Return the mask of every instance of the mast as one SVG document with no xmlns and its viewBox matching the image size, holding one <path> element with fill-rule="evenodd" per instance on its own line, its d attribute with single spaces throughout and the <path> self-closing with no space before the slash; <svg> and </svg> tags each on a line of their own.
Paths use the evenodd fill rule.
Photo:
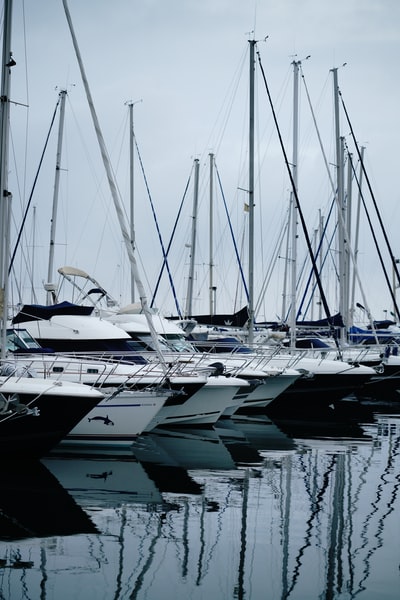
<svg viewBox="0 0 400 600">
<path fill-rule="evenodd" d="M 51 224 L 50 237 L 49 257 L 48 268 L 47 282 L 44 287 L 47 293 L 47 305 L 54 303 L 56 287 L 53 281 L 54 269 L 54 252 L 56 229 L 56 224 L 58 204 L 59 184 L 61 164 L 62 146 L 62 142 L 64 125 L 65 109 L 66 90 L 61 90 L 59 94 L 60 104 L 59 129 L 58 134 L 55 175 Z"/>
<path fill-rule="evenodd" d="M 33 218 L 32 241 L 31 264 L 31 304 L 37 303 L 34 283 L 35 281 L 35 259 L 36 237 L 36 206 L 33 206 Z"/>
<path fill-rule="evenodd" d="M 4 7 L 3 38 L 0 107 L 1 111 L 0 118 L 0 229 L 1 238 L 0 243 L 0 289 L 1 331 L 1 358 L 5 357 L 6 349 L 7 310 L 8 298 L 8 281 L 9 251 L 9 241 L 11 213 L 11 204 L 12 196 L 8 189 L 8 166 L 9 144 L 9 123 L 10 105 L 9 100 L 11 67 L 16 64 L 12 56 L 11 47 L 12 0 L 5 0 Z"/>
<path fill-rule="evenodd" d="M 194 190 L 193 206 L 192 225 L 192 230 L 190 250 L 190 262 L 189 269 L 188 286 L 186 304 L 186 316 L 187 318 L 192 316 L 192 306 L 193 294 L 194 274 L 195 258 L 196 248 L 197 226 L 198 198 L 199 176 L 199 159 L 195 159 L 194 163 L 195 167 Z"/>
<path fill-rule="evenodd" d="M 288 224 L 286 232 L 286 242 L 284 258 L 284 269 L 283 282 L 282 301 L 281 318 L 282 322 L 286 319 L 287 311 L 287 296 L 288 274 L 289 255 L 290 243 L 291 219 L 291 205 L 290 203 L 288 213 Z M 290 199 L 292 203 L 293 199 L 291 194 Z"/>
<path fill-rule="evenodd" d="M 292 189 L 291 196 L 291 222 L 292 230 L 291 243 L 292 247 L 291 262 L 291 290 L 290 313 L 289 323 L 290 325 L 290 341 L 291 347 L 295 347 L 296 337 L 296 294 L 297 264 L 297 210 L 296 195 Z M 297 169 L 298 161 L 298 78 L 300 61 L 293 61 L 293 73 L 294 77 L 293 88 L 293 139 L 292 162 L 292 170 L 293 186 L 297 194 L 298 188 L 298 173 Z"/>
<path fill-rule="evenodd" d="M 345 288 L 344 292 L 345 296 L 345 307 L 346 311 L 345 316 L 345 322 L 348 328 L 352 324 L 350 300 L 350 266 L 351 266 L 349 249 L 352 245 L 352 240 L 351 238 L 352 232 L 352 169 L 353 165 L 352 154 L 348 152 L 347 157 L 348 162 L 347 167 L 347 188 L 345 212 L 345 225 L 346 223 L 345 234 L 347 238 L 344 249 L 345 254 L 344 258 L 345 264 L 344 263 L 346 276 L 345 283 Z"/>
<path fill-rule="evenodd" d="M 332 68 L 333 77 L 334 99 L 335 131 L 336 153 L 336 187 L 337 201 L 338 223 L 338 238 L 339 276 L 339 311 L 344 321 L 345 327 L 341 332 L 342 342 L 348 324 L 346 320 L 347 315 L 345 290 L 347 285 L 347 279 L 345 255 L 345 245 L 347 241 L 345 234 L 346 221 L 345 214 L 344 182 L 343 171 L 343 139 L 340 135 L 339 106 L 339 93 L 337 68 Z"/>
<path fill-rule="evenodd" d="M 324 218 L 322 214 L 321 209 L 319 209 L 319 243 L 320 247 L 319 258 L 319 272 L 322 273 L 323 261 L 323 253 L 324 231 Z M 319 306 L 318 319 L 322 319 L 322 313 L 323 305 L 321 297 L 321 294 L 319 294 L 319 303 L 318 301 Z"/>
<path fill-rule="evenodd" d="M 129 145 L 130 151 L 130 221 L 131 243 L 134 252 L 135 250 L 135 240 L 134 217 L 134 140 L 133 117 L 133 103 L 129 103 L 130 129 L 130 141 Z M 131 302 L 134 303 L 135 294 L 134 279 L 132 272 L 131 274 Z"/>
<path fill-rule="evenodd" d="M 338 85 L 337 68 L 333 68 L 335 118 L 336 130 L 336 151 L 337 173 L 337 188 L 335 197 L 337 205 L 338 224 L 339 236 L 339 274 L 340 300 L 339 309 L 343 319 L 345 319 L 348 314 L 345 303 L 345 298 L 343 294 L 344 287 L 349 287 L 348 278 L 348 274 L 345 270 L 346 261 L 344 256 L 349 254 L 351 258 L 354 272 L 361 292 L 365 308 L 376 343 L 378 343 L 375 326 L 368 305 L 358 271 L 355 256 L 351 246 L 345 218 L 344 190 L 343 181 L 343 150 L 344 142 L 339 133 L 339 97 L 340 93 Z M 346 341 L 346 329 L 350 324 L 344 320 L 344 328 L 341 333 L 342 341 Z M 364 172 L 364 166 L 361 160 L 361 166 Z"/>
<path fill-rule="evenodd" d="M 313 242 L 313 248 L 312 248 L 315 256 L 317 256 L 318 243 L 319 235 L 319 229 L 316 227 L 313 231 L 312 244 Z M 315 310 L 316 301 L 315 294 L 312 294 L 311 303 L 311 320 L 315 320 L 314 308 Z M 316 282 L 315 273 L 312 273 L 312 287 L 313 291 L 316 286 Z"/>
<path fill-rule="evenodd" d="M 357 205 L 356 216 L 355 229 L 354 252 L 354 271 L 352 281 L 352 285 L 350 307 L 350 325 L 354 325 L 355 288 L 356 280 L 356 274 L 358 254 L 359 231 L 360 219 L 360 215 L 362 195 L 363 173 L 362 165 L 364 161 L 364 154 L 365 148 L 363 145 L 360 149 L 360 166 L 359 179 L 358 192 Z"/>
<path fill-rule="evenodd" d="M 158 357 L 161 365 L 165 372 L 168 368 L 161 350 L 157 334 L 148 304 L 144 287 L 139 272 L 134 254 L 129 232 L 121 202 L 118 193 L 106 147 L 91 94 L 72 23 L 67 3 L 67 0 L 63 0 L 63 4 L 72 39 L 73 44 L 80 70 L 97 138 L 104 167 L 106 172 L 111 194 L 130 263 L 132 276 L 133 276 L 140 296 L 141 306 L 147 322 L 155 348 Z"/>
<path fill-rule="evenodd" d="M 249 293 L 248 311 L 249 315 L 249 327 L 248 338 L 249 344 L 253 344 L 254 334 L 254 86 L 255 64 L 255 40 L 249 40 L 250 48 L 250 61 L 249 68 L 250 72 L 249 103 L 249 178 L 248 193 L 249 215 L 249 273 L 248 277 Z"/>
<path fill-rule="evenodd" d="M 209 262 L 209 312 L 212 317 L 216 311 L 216 300 L 215 296 L 216 290 L 213 279 L 214 277 L 213 246 L 213 222 L 214 218 L 213 195 L 214 164 L 214 156 L 211 152 L 209 155 L 210 181 L 209 190 Z"/>
<path fill-rule="evenodd" d="M 142 101 L 141 99 L 134 102 L 132 101 L 127 103 L 129 110 L 129 150 L 130 166 L 129 170 L 130 174 L 130 224 L 131 244 L 134 252 L 135 250 L 135 230 L 134 207 L 134 153 L 135 141 L 134 124 L 133 111 L 134 105 Z M 131 302 L 135 303 L 135 282 L 132 272 L 131 275 Z"/>
</svg>

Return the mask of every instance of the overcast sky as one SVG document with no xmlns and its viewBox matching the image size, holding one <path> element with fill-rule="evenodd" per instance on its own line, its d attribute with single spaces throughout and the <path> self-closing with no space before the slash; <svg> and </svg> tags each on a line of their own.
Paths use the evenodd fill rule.
<svg viewBox="0 0 400 600">
<path fill-rule="evenodd" d="M 305 92 L 306 85 L 332 174 L 335 160 L 332 68 L 338 68 L 339 85 L 358 143 L 366 147 L 366 169 L 396 257 L 400 252 L 398 231 L 400 194 L 397 182 L 400 123 L 399 110 L 400 4 L 397 0 L 262 0 L 114 0 L 67 0 L 96 109 L 124 204 L 129 212 L 129 136 L 127 100 L 134 102 L 135 132 L 147 186 L 137 155 L 135 159 L 135 223 L 138 263 L 150 299 L 162 264 L 162 251 L 149 200 L 150 195 L 163 243 L 167 247 L 189 177 L 190 182 L 170 256 L 171 273 L 181 308 L 185 305 L 189 263 L 193 198 L 193 160 L 200 159 L 199 213 L 193 313 L 208 313 L 208 174 L 209 152 L 214 154 L 239 253 L 243 247 L 243 266 L 246 273 L 246 201 L 248 146 L 248 39 L 255 39 L 289 159 L 292 151 L 293 60 L 301 61 L 304 78 L 300 86 L 299 197 L 311 234 L 333 198 Z M 12 48 L 17 65 L 12 71 L 11 97 L 14 102 L 11 112 L 10 188 L 13 194 L 15 227 L 19 227 L 22 209 L 29 197 L 60 90 L 67 90 L 57 227 L 55 267 L 73 265 L 90 273 L 123 304 L 130 302 L 129 267 L 100 155 L 64 10 L 62 0 L 14 0 Z M 256 294 L 267 276 L 287 210 L 290 186 L 258 63 L 256 70 Z M 58 127 L 57 115 L 32 201 L 24 235 L 25 257 L 33 271 L 36 300 L 44 303 L 43 283 L 46 279 Z M 215 280 L 218 312 L 231 312 L 245 303 L 220 191 L 215 189 Z M 360 237 L 359 264 L 367 301 L 377 319 L 393 308 L 385 290 L 370 235 L 363 224 Z M 285 251 L 282 247 L 276 268 L 261 308 L 260 318 L 274 319 L 281 314 L 282 278 Z M 169 281 L 164 275 L 156 303 L 166 313 L 176 312 Z M 20 256 L 15 266 L 24 301 L 33 301 L 31 285 Z M 333 269 L 326 283 L 332 313 L 337 310 Z M 341 114 L 341 134 L 355 154 L 347 122 Z M 304 237 L 299 233 L 299 256 L 305 256 Z"/>
</svg>

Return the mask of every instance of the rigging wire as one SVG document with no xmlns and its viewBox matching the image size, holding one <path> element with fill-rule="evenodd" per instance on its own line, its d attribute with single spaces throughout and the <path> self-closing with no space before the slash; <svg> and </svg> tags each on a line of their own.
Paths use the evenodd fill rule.
<svg viewBox="0 0 400 600">
<path fill-rule="evenodd" d="M 150 203 L 151 208 L 159 239 L 164 259 L 163 266 L 165 265 L 168 273 L 169 280 L 173 293 L 175 303 L 178 314 L 181 319 L 182 315 L 177 297 L 175 288 L 170 269 L 164 244 L 162 238 L 155 210 L 150 191 L 141 156 L 138 146 L 136 138 L 135 139 L 135 145 L 145 185 Z M 153 297 L 150 305 L 151 307 L 154 299 L 154 293 Z"/>
<path fill-rule="evenodd" d="M 332 263 L 332 267 L 335 275 L 335 279 L 339 282 L 339 275 L 335 259 L 332 256 L 332 247 L 337 231 L 338 224 L 336 224 L 332 232 L 329 240 L 327 245 L 327 249 L 322 259 L 320 271 L 320 275 L 321 275 L 327 261 L 331 256 Z M 310 296 L 307 304 L 305 307 L 303 314 L 307 314 L 312 302 L 313 297 L 315 293 L 318 283 L 314 282 Z M 309 286 L 313 275 L 312 270 L 311 270 L 307 284 Z M 321 253 L 320 249 L 316 254 L 317 258 L 320 253 Z M 300 307 L 298 315 L 300 317 L 301 311 Z M 305 301 L 304 297 L 301 304 Z M 326 232 L 322 235 L 326 236 Z"/>
<path fill-rule="evenodd" d="M 15 288 L 18 300 L 12 300 L 11 305 L 13 306 L 19 302 L 22 302 L 22 288 L 21 283 L 23 280 L 21 273 L 23 268 L 25 268 L 30 285 L 32 297 L 36 303 L 37 301 L 34 285 L 33 268 L 33 251 L 32 254 L 32 264 L 29 264 L 29 259 L 21 244 L 21 254 L 20 275 L 17 277 L 15 265 L 13 268 L 13 281 L 14 287 L 9 291 L 13 295 L 15 286 Z M 12 133 L 10 133 L 10 140 L 12 148 L 12 152 L 15 169 L 16 184 L 21 206 L 23 194 L 21 188 L 19 175 L 17 165 L 17 161 Z M 27 247 L 31 245 L 34 249 L 34 239 L 32 241 L 28 240 L 28 236 L 25 236 L 24 240 Z M 15 229 L 17 229 L 17 226 L 14 213 L 12 216 Z M 34 238 L 35 223 L 33 226 L 33 236 Z M 26 167 L 24 173 L 24 179 L 26 175 Z"/>
<path fill-rule="evenodd" d="M 237 246 L 230 217 L 227 206 L 225 196 L 223 190 L 219 172 L 216 166 L 216 174 L 222 197 L 224 206 L 228 221 L 228 224 L 232 238 L 234 246 L 235 253 L 238 263 L 240 274 L 242 280 L 246 296 L 248 302 L 249 299 L 249 294 L 247 285 L 245 279 L 243 269 L 241 264 L 240 257 Z"/>
<path fill-rule="evenodd" d="M 59 104 L 59 100 L 58 100 L 53 114 L 50 126 L 42 153 L 37 171 L 34 180 L 22 221 L 14 248 L 10 261 L 8 272 L 9 276 L 10 275 L 13 265 L 17 249 L 18 249 L 20 241 L 29 209 L 31 204 L 33 195 L 42 165 L 44 157 L 48 144 L 50 136 L 54 123 L 57 111 Z"/>
<path fill-rule="evenodd" d="M 320 255 L 322 251 L 322 246 L 323 242 L 326 237 L 327 233 L 327 229 L 333 210 L 335 203 L 334 199 L 331 204 L 330 208 L 318 246 L 316 250 L 315 256 L 316 260 Z M 303 315 L 303 305 L 312 280 L 313 273 L 311 268 L 311 272 L 309 274 L 303 295 L 298 307 L 297 317 L 298 319 L 302 313 Z M 330 248 L 336 232 L 337 224 L 328 243 L 328 247 L 320 269 L 319 273 L 322 274 L 322 269 L 327 259 Z M 304 314 L 306 314 L 310 306 L 312 299 L 314 293 L 316 288 L 316 284 L 314 284 L 310 299 L 305 309 Z"/>
<path fill-rule="evenodd" d="M 258 60 L 269 101 L 279 140 L 284 159 L 298 208 L 298 213 L 300 218 L 307 247 L 312 263 L 313 268 L 320 292 L 321 301 L 323 305 L 332 336 L 340 354 L 340 349 L 335 328 L 334 329 L 333 321 L 321 281 L 315 259 L 302 210 L 300 205 L 296 187 L 294 183 L 293 177 L 280 131 L 270 93 L 264 70 L 262 65 L 259 51 L 257 49 L 257 54 Z"/>
<path fill-rule="evenodd" d="M 400 277 L 395 257 L 394 257 L 382 219 L 376 201 L 363 160 L 362 159 L 361 153 L 355 138 L 354 132 L 343 98 L 341 91 L 338 92 L 350 131 L 358 156 L 363 173 L 365 177 L 372 200 L 385 241 L 392 262 L 393 270 L 396 274 L 398 284 L 400 284 Z M 400 321 L 400 314 L 394 293 L 385 268 L 380 250 L 372 227 L 370 222 L 371 231 L 373 235 L 386 282 L 393 302 L 397 317 Z"/>
<path fill-rule="evenodd" d="M 347 246 L 352 262 L 354 270 L 354 275 L 357 281 L 366 309 L 372 330 L 375 331 L 374 324 L 367 302 L 365 294 L 358 271 L 356 259 L 350 243 L 350 236 L 346 226 L 343 220 L 342 214 L 340 210 L 338 210 L 338 214 L 341 227 L 343 227 L 346 232 Z M 317 124 L 310 97 L 303 72 L 304 71 L 300 71 L 305 89 L 308 102 L 312 117 L 317 133 L 318 139 L 331 186 L 335 201 L 338 203 L 338 199 L 337 190 L 334 184 L 329 168 L 328 163 Z M 357 144 L 355 144 L 358 152 L 360 157 L 359 150 Z"/>
<path fill-rule="evenodd" d="M 164 253 L 163 261 L 151 301 L 150 306 L 153 307 L 160 283 L 161 279 L 164 269 L 167 265 L 167 259 L 176 231 L 177 226 L 180 218 L 183 206 L 188 190 L 191 179 L 192 171 L 187 181 L 183 196 L 181 201 L 175 221 L 167 248 Z M 179 317 L 182 318 L 182 313 L 180 309 L 178 301 L 175 292 L 174 294 L 174 298 L 178 313 Z M 170 280 L 171 283 L 171 277 Z"/>
<path fill-rule="evenodd" d="M 68 112 L 71 117 L 85 158 L 87 166 L 94 182 L 94 187 L 90 202 L 88 197 L 85 203 L 86 211 L 82 212 L 80 226 L 74 232 L 76 238 L 73 244 L 71 244 L 69 223 L 71 206 L 69 202 L 61 204 L 64 221 L 64 233 L 66 237 L 65 245 L 69 255 L 68 262 L 81 262 L 80 254 L 81 244 L 85 242 L 88 228 L 92 227 L 93 212 L 98 213 L 100 199 L 104 210 L 104 219 L 99 224 L 100 229 L 96 241 L 96 247 L 92 246 L 95 260 L 90 270 L 95 271 L 98 263 L 101 259 L 101 252 L 112 243 L 118 252 L 119 250 L 120 239 L 118 222 L 113 219 L 113 207 L 109 200 L 108 189 L 103 190 L 106 179 L 104 172 L 99 173 L 94 160 L 93 151 L 89 148 L 87 136 L 83 130 L 69 94 L 67 94 Z M 121 206 L 126 218 L 127 218 L 125 206 Z M 114 236 L 109 236 L 112 229 Z M 68 259 L 65 255 L 64 262 Z M 69 167 L 65 170 L 69 173 Z"/>
<path fill-rule="evenodd" d="M 354 168 L 354 165 L 352 165 L 352 169 L 360 196 L 364 209 L 365 213 L 374 242 L 387 284 L 392 297 L 393 303 L 398 317 L 399 319 L 399 310 L 397 306 L 394 294 L 390 282 L 379 245 L 374 229 L 371 218 L 370 214 L 366 205 L 365 198 L 362 192 L 360 183 L 357 175 Z"/>
<path fill-rule="evenodd" d="M 273 270 L 275 266 L 278 259 L 281 258 L 280 254 L 282 246 L 287 234 L 288 227 L 288 223 L 286 218 L 286 222 L 282 229 L 280 233 L 279 238 L 276 242 L 275 247 L 273 251 L 272 257 L 262 283 L 258 301 L 257 302 L 255 308 L 255 314 L 259 314 L 261 310 L 261 305 L 263 302 L 269 285 L 273 274 Z"/>
</svg>

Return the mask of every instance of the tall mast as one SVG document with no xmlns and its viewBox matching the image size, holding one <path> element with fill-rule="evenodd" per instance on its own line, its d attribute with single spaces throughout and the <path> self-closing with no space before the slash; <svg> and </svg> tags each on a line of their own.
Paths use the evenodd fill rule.
<svg viewBox="0 0 400 600">
<path fill-rule="evenodd" d="M 291 205 L 290 203 L 288 214 L 288 224 L 286 232 L 286 241 L 284 267 L 283 281 L 282 302 L 281 317 L 282 321 L 286 319 L 287 311 L 287 296 L 288 274 L 290 243 L 291 219 L 292 218 L 291 211 Z M 293 194 L 290 197 L 290 202 L 293 202 Z"/>
<path fill-rule="evenodd" d="M 49 257 L 48 268 L 47 282 L 45 285 L 45 289 L 47 293 L 47 306 L 53 303 L 55 299 L 55 285 L 53 281 L 54 269 L 54 254 L 55 244 L 56 226 L 58 203 L 61 162 L 62 148 L 62 142 L 64 125 L 65 109 L 66 90 L 61 90 L 59 94 L 60 104 L 59 125 L 57 149 L 54 187 L 50 237 Z"/>
<path fill-rule="evenodd" d="M 323 251 L 324 235 L 323 237 L 324 229 L 324 218 L 321 212 L 321 209 L 319 209 L 319 244 L 320 248 L 319 257 L 319 272 L 322 273 L 323 261 Z M 319 307 L 318 320 L 322 319 L 323 311 L 323 305 L 320 292 L 319 295 Z"/>
<path fill-rule="evenodd" d="M 290 313 L 289 323 L 290 325 L 290 342 L 292 347 L 295 347 L 296 333 L 296 303 L 297 255 L 297 212 L 296 195 L 292 190 L 291 195 L 291 229 L 292 233 L 291 240 L 291 246 L 292 250 L 291 257 L 291 290 Z M 293 61 L 293 73 L 294 77 L 293 88 L 293 138 L 292 161 L 292 174 L 294 190 L 297 192 L 298 186 L 298 172 L 297 168 L 298 162 L 298 78 L 300 61 Z"/>
<path fill-rule="evenodd" d="M 347 264 L 346 261 L 347 249 L 349 241 L 347 234 L 347 225 L 346 202 L 344 179 L 344 158 L 345 154 L 344 143 L 344 137 L 340 135 L 339 144 L 338 181 L 338 199 L 339 203 L 338 207 L 340 214 L 338 217 L 338 246 L 339 268 L 339 302 L 340 312 L 342 316 L 345 327 L 341 331 L 341 338 L 344 343 L 346 335 L 346 330 L 348 326 L 347 315 L 346 294 L 348 275 L 346 268 Z"/>
<path fill-rule="evenodd" d="M 345 243 L 347 242 L 345 232 L 346 223 L 345 214 L 344 181 L 343 158 L 344 154 L 343 145 L 343 139 L 340 135 L 339 106 L 338 68 L 332 68 L 333 77 L 334 99 L 335 131 L 336 151 L 336 186 L 337 202 L 338 224 L 338 246 L 339 268 L 339 311 L 343 318 L 346 328 L 348 324 L 345 320 L 347 313 L 345 297 L 345 293 L 347 277 L 345 255 Z M 342 339 L 345 334 L 345 330 L 342 330 Z"/>
<path fill-rule="evenodd" d="M 9 100 L 11 67 L 16 64 L 12 57 L 11 44 L 12 0 L 5 0 L 4 7 L 3 38 L 0 107 L 1 111 L 0 119 L 0 231 L 1 238 L 0 243 L 0 306 L 2 322 L 1 343 L 1 359 L 6 355 L 6 339 L 8 292 L 9 245 L 9 239 L 11 212 L 11 194 L 8 189 L 8 160 L 9 138 L 9 121 L 10 107 Z"/>
<path fill-rule="evenodd" d="M 214 171 L 214 154 L 210 153 L 209 156 L 210 180 L 209 191 L 209 312 L 212 317 L 216 311 L 216 300 L 215 295 L 216 289 L 214 285 L 214 271 L 213 252 L 214 254 L 213 245 L 213 231 L 214 227 L 213 224 L 214 218 L 213 195 Z"/>
<path fill-rule="evenodd" d="M 129 156 L 130 160 L 129 164 L 130 182 L 130 224 L 131 244 L 134 252 L 135 250 L 135 229 L 134 206 L 134 155 L 135 139 L 134 124 L 133 111 L 134 105 L 142 101 L 141 99 L 134 102 L 128 102 L 129 114 Z M 135 282 L 133 274 L 131 272 L 131 302 L 135 303 Z"/>
<path fill-rule="evenodd" d="M 103 135 L 100 126 L 86 75 L 74 30 L 68 7 L 67 0 L 63 0 L 63 4 L 72 39 L 73 44 L 82 78 L 93 123 L 97 138 L 104 167 L 106 172 L 111 194 L 130 263 L 131 271 L 136 283 L 140 298 L 142 309 L 149 327 L 152 339 L 157 355 L 164 370 L 166 372 L 168 368 L 162 353 L 157 334 L 152 318 L 143 284 L 139 272 L 130 237 L 130 233 L 127 224 L 109 159 Z"/>
<path fill-rule="evenodd" d="M 135 250 L 135 239 L 134 216 L 134 140 L 133 117 L 133 103 L 129 103 L 130 129 L 129 127 L 130 135 L 130 141 L 129 145 L 130 153 L 130 221 L 131 243 L 134 252 Z M 131 272 L 131 302 L 134 303 L 135 293 L 134 278 Z"/>
<path fill-rule="evenodd" d="M 250 85 L 249 90 L 249 183 L 248 187 L 249 221 L 249 272 L 248 276 L 249 296 L 248 308 L 249 316 L 249 325 L 248 340 L 250 344 L 253 343 L 254 335 L 254 89 L 255 61 L 254 57 L 256 40 L 249 40 L 250 48 L 250 61 L 249 68 L 250 72 L 249 81 Z"/>
<path fill-rule="evenodd" d="M 196 248 L 197 228 L 198 197 L 199 177 L 199 159 L 195 159 L 194 163 L 195 165 L 194 190 L 193 206 L 192 225 L 190 253 L 190 262 L 189 269 L 188 286 L 186 304 L 186 317 L 192 317 L 193 283 L 194 285 L 194 272 Z"/>
<path fill-rule="evenodd" d="M 358 257 L 359 228 L 360 222 L 360 214 L 362 197 L 363 175 L 363 168 L 365 147 L 363 145 L 360 149 L 360 165 L 359 176 L 358 193 L 356 215 L 354 231 L 354 261 L 352 283 L 350 303 L 350 320 L 349 325 L 354 325 L 354 315 L 355 295 L 356 273 Z"/>
<path fill-rule="evenodd" d="M 36 238 L 36 206 L 33 206 L 33 216 L 32 241 L 31 264 L 31 302 L 32 304 L 37 302 L 34 283 L 35 281 L 35 264 L 36 256 L 35 258 Z"/>
<path fill-rule="evenodd" d="M 347 157 L 348 162 L 347 167 L 346 205 L 345 208 L 345 235 L 346 237 L 344 249 L 344 266 L 346 275 L 345 284 L 344 297 L 346 313 L 345 314 L 345 321 L 347 328 L 352 325 L 350 301 L 350 269 L 351 263 L 349 250 L 352 246 L 352 178 L 353 174 L 352 170 L 353 166 L 352 154 L 348 152 Z"/>
</svg>

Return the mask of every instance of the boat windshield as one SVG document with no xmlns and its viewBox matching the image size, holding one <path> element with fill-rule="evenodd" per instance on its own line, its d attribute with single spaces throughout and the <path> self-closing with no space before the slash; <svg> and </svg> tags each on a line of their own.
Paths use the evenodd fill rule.
<svg viewBox="0 0 400 600">
<path fill-rule="evenodd" d="M 38 350 L 42 348 L 31 335 L 24 329 L 11 329 L 7 331 L 7 350 L 12 352 L 23 351 Z"/>
<path fill-rule="evenodd" d="M 185 337 L 178 334 L 163 334 L 163 337 L 166 341 L 170 350 L 177 352 L 199 352 Z"/>
</svg>

